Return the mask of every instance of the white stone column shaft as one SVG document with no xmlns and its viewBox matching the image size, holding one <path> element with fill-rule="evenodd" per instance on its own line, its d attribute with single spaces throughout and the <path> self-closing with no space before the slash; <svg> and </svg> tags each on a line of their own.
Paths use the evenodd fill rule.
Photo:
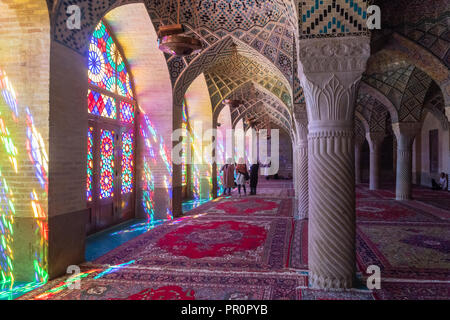
<svg viewBox="0 0 450 320">
<path fill-rule="evenodd" d="M 370 167 L 369 190 L 375 190 L 379 189 L 380 185 L 379 181 L 380 175 L 380 169 L 381 145 L 384 139 L 385 135 L 383 132 L 369 132 L 366 136 L 369 145 L 370 151 Z"/>
<path fill-rule="evenodd" d="M 392 127 L 397 140 L 397 154 L 396 177 L 396 200 L 406 200 L 411 199 L 412 191 L 412 146 L 414 139 L 420 128 L 420 123 L 394 123 Z"/>
<path fill-rule="evenodd" d="M 370 53 L 369 37 L 346 37 L 333 39 L 313 39 L 300 41 L 300 59 L 302 71 L 299 75 L 305 94 L 308 116 L 308 132 L 309 220 L 308 242 L 309 282 L 312 288 L 332 289 L 349 288 L 353 286 L 356 268 L 356 254 L 355 241 L 356 227 L 355 204 L 355 176 L 354 109 L 356 94 L 360 79 Z"/>
</svg>

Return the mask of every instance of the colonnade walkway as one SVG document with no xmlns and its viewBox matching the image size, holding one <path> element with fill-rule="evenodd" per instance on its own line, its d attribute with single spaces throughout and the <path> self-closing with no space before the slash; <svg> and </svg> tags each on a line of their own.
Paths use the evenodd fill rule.
<svg viewBox="0 0 450 320">
<path fill-rule="evenodd" d="M 158 226 L 89 263 L 80 266 L 82 273 L 75 278 L 64 277 L 50 282 L 44 286 L 21 297 L 20 299 L 83 299 L 102 300 L 113 299 L 147 300 L 170 299 L 197 300 L 212 299 L 216 300 L 329 299 L 446 299 L 450 294 L 450 205 L 449 193 L 420 188 L 414 188 L 415 201 L 394 201 L 395 193 L 391 185 L 377 191 L 369 191 L 367 185 L 361 184 L 357 186 L 357 253 L 358 283 L 357 288 L 344 291 L 309 290 L 307 263 L 308 220 L 295 220 L 292 215 L 295 201 L 292 181 L 261 179 L 257 196 L 239 196 L 235 190 L 231 197 L 221 197 L 188 212 L 186 216 Z M 381 289 L 367 290 L 365 270 L 373 264 L 381 268 Z M 73 281 L 78 279 L 82 281 L 79 289 L 71 289 Z"/>
</svg>

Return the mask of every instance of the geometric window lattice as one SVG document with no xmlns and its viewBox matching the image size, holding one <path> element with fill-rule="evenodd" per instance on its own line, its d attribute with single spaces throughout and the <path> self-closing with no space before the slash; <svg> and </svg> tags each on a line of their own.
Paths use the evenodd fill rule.
<svg viewBox="0 0 450 320">
<path fill-rule="evenodd" d="M 111 199 L 120 195 L 133 192 L 133 186 L 134 148 L 135 142 L 132 128 L 135 123 L 136 107 L 131 81 L 131 75 L 128 71 L 127 62 L 107 23 L 100 20 L 91 37 L 88 56 L 88 110 L 90 118 L 100 124 L 98 131 L 99 139 L 94 138 L 95 125 L 88 130 L 88 149 L 86 190 L 88 202 L 94 201 L 94 195 L 100 199 Z M 115 127 L 108 130 L 100 129 L 105 122 Z M 122 183 L 114 183 L 116 174 L 120 174 Z M 117 157 L 114 150 L 117 146 L 123 152 Z M 98 179 L 93 169 L 99 165 Z M 115 132 L 124 132 L 120 137 L 115 137 Z M 121 139 L 122 144 L 116 145 L 115 139 Z M 98 155 L 98 163 L 93 162 Z M 98 189 L 99 195 L 96 195 Z"/>
<path fill-rule="evenodd" d="M 93 144 L 94 140 L 93 136 L 94 132 L 94 128 L 93 127 L 89 127 L 88 132 L 88 140 L 87 161 L 87 183 L 86 187 L 87 193 L 87 199 L 90 203 L 93 199 L 92 191 L 93 179 L 93 167 L 94 163 L 93 158 Z"/>
<path fill-rule="evenodd" d="M 130 77 L 127 71 L 125 62 L 108 30 L 103 21 L 101 21 L 97 26 L 91 38 L 88 57 L 88 69 L 89 83 L 107 90 L 111 92 L 130 99 L 133 99 L 131 87 Z"/>
<path fill-rule="evenodd" d="M 117 72 L 118 76 L 117 89 L 117 93 L 122 96 L 131 99 L 133 99 L 132 89 L 131 88 L 130 77 L 128 73 L 124 62 L 119 52 L 118 54 L 118 61 Z"/>
<path fill-rule="evenodd" d="M 126 194 L 132 192 L 133 170 L 133 143 L 134 145 L 133 138 L 133 134 L 131 130 L 130 132 L 126 132 L 122 133 L 122 190 L 122 194 Z"/>
<path fill-rule="evenodd" d="M 116 85 L 117 81 L 116 72 L 117 48 L 106 27 L 102 21 L 96 27 L 90 42 L 88 58 L 88 67 L 89 83 L 97 86 L 112 92 L 116 92 Z"/>
<path fill-rule="evenodd" d="M 113 197 L 114 193 L 114 185 L 113 181 L 114 173 L 114 132 L 109 130 L 105 130 L 101 129 L 100 148 L 101 152 L 100 155 L 101 159 L 100 166 L 100 199 L 104 199 L 108 198 Z"/>
<path fill-rule="evenodd" d="M 88 109 L 89 113 L 95 115 L 105 117 L 105 118 L 116 119 L 116 100 L 113 98 L 91 90 L 88 90 Z"/>
<path fill-rule="evenodd" d="M 134 122 L 134 107 L 132 104 L 122 101 L 120 103 L 120 121 L 127 123 L 133 124 Z"/>
</svg>

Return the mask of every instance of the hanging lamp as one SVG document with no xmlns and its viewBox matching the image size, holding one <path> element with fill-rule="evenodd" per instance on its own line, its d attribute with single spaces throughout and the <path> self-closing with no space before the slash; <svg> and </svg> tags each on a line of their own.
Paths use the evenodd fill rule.
<svg viewBox="0 0 450 320">
<path fill-rule="evenodd" d="M 234 109 L 240 106 L 243 102 L 241 100 L 233 99 L 226 99 L 222 101 L 225 106 L 228 106 L 232 109 Z"/>
<path fill-rule="evenodd" d="M 180 0 L 178 0 L 177 11 L 177 23 L 163 26 L 160 26 L 158 30 L 158 45 L 160 50 L 166 53 L 176 56 L 185 56 L 200 52 L 202 48 L 202 44 L 201 41 L 191 36 L 184 35 L 185 30 L 184 26 L 180 22 Z M 194 4 L 194 10 L 196 10 Z"/>
</svg>

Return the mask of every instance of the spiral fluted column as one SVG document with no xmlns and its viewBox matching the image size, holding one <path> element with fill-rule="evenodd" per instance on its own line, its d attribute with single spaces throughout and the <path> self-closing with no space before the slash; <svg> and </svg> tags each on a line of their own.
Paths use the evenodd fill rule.
<svg viewBox="0 0 450 320">
<path fill-rule="evenodd" d="M 298 203 L 298 219 L 304 219 L 308 217 L 309 198 L 308 193 L 308 140 L 300 140 L 297 146 L 297 174 L 298 176 L 297 181 L 298 197 L 297 195 Z"/>
<path fill-rule="evenodd" d="M 356 254 L 355 241 L 356 227 L 355 204 L 355 184 L 354 115 L 356 92 L 370 52 L 369 37 L 345 37 L 332 39 L 312 39 L 300 41 L 300 53 L 301 71 L 299 75 L 305 94 L 308 116 L 309 216 L 308 247 L 309 283 L 311 288 L 332 289 L 349 288 L 353 286 L 356 268 Z"/>
<path fill-rule="evenodd" d="M 385 134 L 382 132 L 371 132 L 366 135 L 369 146 L 370 150 L 370 171 L 369 190 L 375 190 L 379 189 L 380 185 L 379 181 L 380 173 L 380 167 L 381 145 L 384 139 Z"/>
<path fill-rule="evenodd" d="M 355 204 L 353 134 L 351 126 L 342 126 L 332 130 L 310 129 L 309 140 L 309 174 L 310 178 L 309 201 L 310 214 L 309 219 L 309 257 L 310 283 L 312 287 L 325 288 L 348 288 L 352 286 L 355 272 Z"/>
<path fill-rule="evenodd" d="M 420 130 L 421 123 L 396 123 L 392 125 L 394 134 L 395 134 L 397 142 L 397 154 L 396 177 L 396 200 L 407 200 L 411 199 L 412 191 L 412 146 L 415 137 Z"/>
</svg>

